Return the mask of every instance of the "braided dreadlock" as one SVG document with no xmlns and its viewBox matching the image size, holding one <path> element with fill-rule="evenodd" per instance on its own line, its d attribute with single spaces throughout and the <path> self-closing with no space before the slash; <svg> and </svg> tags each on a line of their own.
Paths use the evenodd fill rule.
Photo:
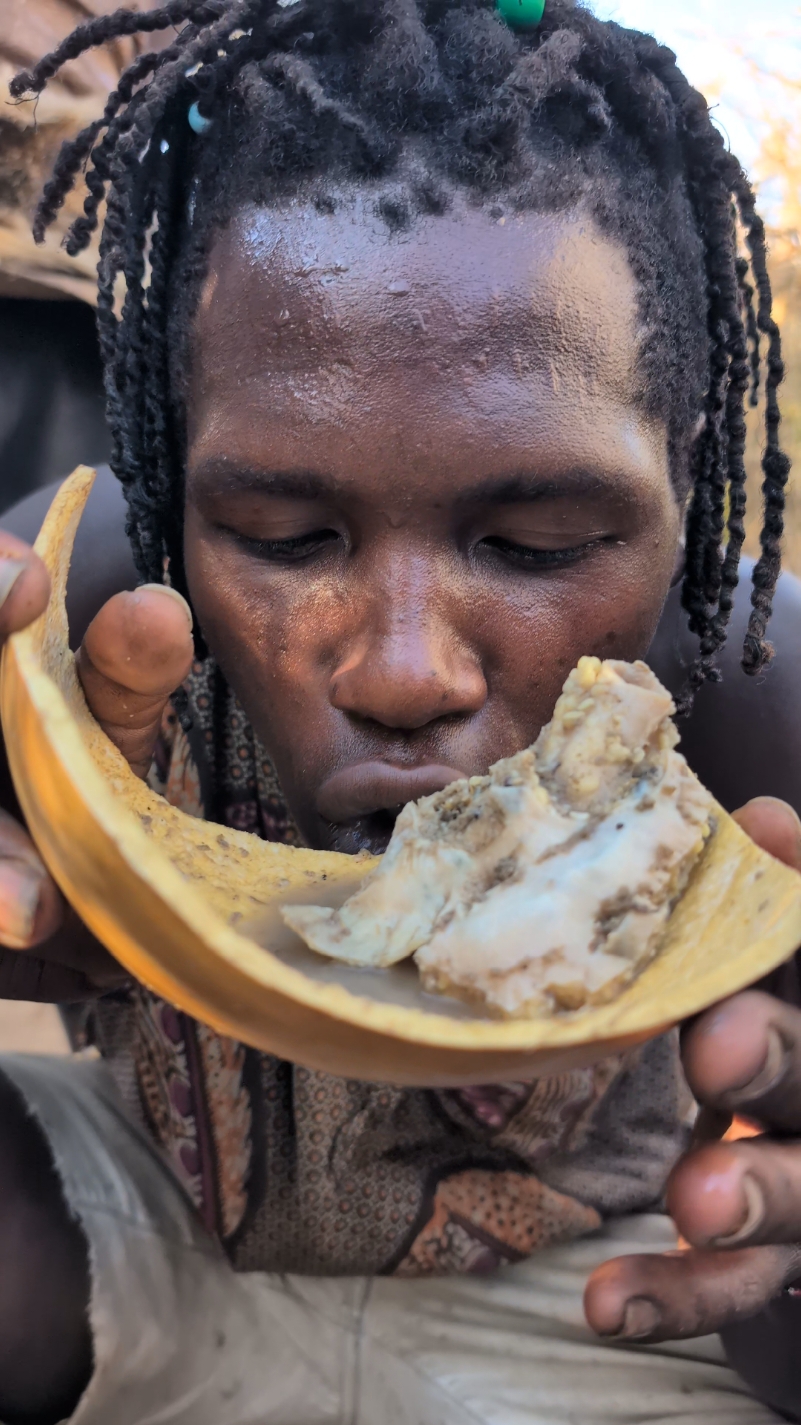
<svg viewBox="0 0 801 1425">
<path fill-rule="evenodd" d="M 704 680 L 717 680 L 716 657 L 725 641 L 745 532 L 745 398 L 756 403 L 762 367 L 760 333 L 767 338 L 763 526 L 742 665 L 751 675 L 767 665 L 772 651 L 765 637 L 779 570 L 788 459 L 780 448 L 778 390 L 783 374 L 779 332 L 772 315 L 764 229 L 749 182 L 710 119 L 706 101 L 682 76 L 673 53 L 650 37 L 595 18 L 575 0 L 550 0 L 538 29 L 514 33 L 493 13 L 492 0 L 170 0 L 145 14 L 122 10 L 82 24 L 51 54 L 11 83 L 14 98 L 37 95 L 62 65 L 90 48 L 130 34 L 177 29 L 167 48 L 140 56 L 122 77 L 101 118 L 64 146 L 34 221 L 40 241 L 84 165 L 88 196 L 67 240 L 71 254 L 85 249 L 107 204 L 100 246 L 98 319 L 113 445 L 112 465 L 128 498 L 128 531 L 142 578 L 159 581 L 168 565 L 172 583 L 186 593 L 182 548 L 184 413 L 192 318 L 213 235 L 243 202 L 269 203 L 302 183 L 328 208 L 336 205 L 336 180 L 353 177 L 377 187 L 376 209 L 391 228 L 409 226 L 419 212 L 442 213 L 456 184 L 467 187 L 499 210 L 587 208 L 606 231 L 625 243 L 639 288 L 643 332 L 639 364 L 643 401 L 667 423 L 672 474 L 679 498 L 689 498 L 683 603 L 701 647 L 689 674 L 686 706 Z M 210 130 L 198 136 L 186 120 L 191 105 Z M 738 220 L 748 256 L 738 251 Z"/>
</svg>

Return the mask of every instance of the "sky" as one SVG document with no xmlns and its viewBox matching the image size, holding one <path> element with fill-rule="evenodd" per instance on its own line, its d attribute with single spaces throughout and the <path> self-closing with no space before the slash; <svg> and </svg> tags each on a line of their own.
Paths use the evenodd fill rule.
<svg viewBox="0 0 801 1425">
<path fill-rule="evenodd" d="M 777 69 L 794 78 L 801 79 L 801 0 L 590 0 L 591 7 L 601 16 L 652 33 L 676 51 L 681 66 L 692 82 L 706 93 L 711 102 L 717 101 L 716 118 L 728 135 L 733 149 L 747 168 L 751 166 L 758 150 L 761 117 L 767 106 L 787 103 L 779 87 L 755 76 L 748 59 L 769 69 Z"/>
</svg>

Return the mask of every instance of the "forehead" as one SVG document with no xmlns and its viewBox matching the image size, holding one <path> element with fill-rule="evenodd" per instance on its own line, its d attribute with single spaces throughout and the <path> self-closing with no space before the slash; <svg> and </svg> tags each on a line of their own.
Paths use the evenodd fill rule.
<svg viewBox="0 0 801 1425">
<path fill-rule="evenodd" d="M 625 252 L 601 234 L 590 218 L 575 212 L 563 216 L 527 214 L 497 218 L 456 198 L 446 215 L 421 219 L 407 232 L 390 233 L 366 194 L 342 198 L 333 213 L 319 211 L 311 202 L 295 201 L 282 207 L 242 209 L 214 244 L 194 326 L 201 385 L 216 387 L 234 372 L 240 389 L 245 355 L 251 376 L 312 375 L 336 366 L 398 381 L 410 370 L 417 379 L 422 364 L 441 370 L 443 359 L 454 363 L 455 380 L 471 368 L 531 373 L 624 399 L 631 398 L 637 354 L 637 291 Z"/>
<path fill-rule="evenodd" d="M 390 233 L 368 192 L 342 196 L 333 212 L 320 212 L 310 200 L 239 211 L 214 242 L 195 320 L 188 413 L 189 470 L 211 459 L 253 468 L 324 469 L 344 482 L 391 477 L 410 494 L 412 486 L 452 490 L 493 467 L 538 469 L 553 476 L 583 467 L 604 468 L 641 484 L 647 466 L 658 483 L 668 477 L 665 432 L 640 401 L 638 291 L 625 252 L 580 211 L 555 216 L 529 213 L 499 219 L 457 195 L 446 215 L 418 219 L 408 231 Z"/>
</svg>

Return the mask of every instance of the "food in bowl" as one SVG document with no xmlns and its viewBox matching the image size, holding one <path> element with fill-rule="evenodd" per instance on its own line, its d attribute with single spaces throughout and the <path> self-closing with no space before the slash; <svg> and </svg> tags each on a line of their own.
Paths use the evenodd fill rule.
<svg viewBox="0 0 801 1425">
<path fill-rule="evenodd" d="M 533 1017 L 574 1011 L 613 999 L 658 952 L 664 930 L 712 831 L 714 803 L 678 751 L 672 698 L 645 664 L 585 657 L 569 675 L 550 721 L 532 746 L 493 765 L 488 774 L 459 781 L 402 809 L 382 861 L 339 909 L 313 906 L 282 906 L 283 920 L 318 953 L 352 965 L 389 967 L 412 955 L 426 990 L 463 999 L 501 1017 Z"/>
</svg>

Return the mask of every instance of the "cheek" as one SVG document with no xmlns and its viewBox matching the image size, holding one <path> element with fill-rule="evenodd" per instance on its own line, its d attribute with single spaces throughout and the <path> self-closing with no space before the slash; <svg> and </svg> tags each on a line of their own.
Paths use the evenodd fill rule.
<svg viewBox="0 0 801 1425">
<path fill-rule="evenodd" d="M 346 603 L 336 582 L 324 579 L 299 581 L 290 574 L 285 578 L 266 575 L 257 562 L 247 559 L 234 546 L 209 534 L 191 510 L 187 513 L 185 532 L 185 559 L 190 598 L 208 646 L 261 734 L 283 743 L 288 738 L 287 727 L 294 729 L 294 738 L 302 739 L 324 676 L 341 633 L 341 622 Z"/>
<path fill-rule="evenodd" d="M 531 742 L 549 717 L 567 674 L 583 654 L 630 660 L 645 656 L 655 631 L 672 574 L 675 545 L 672 531 L 603 547 L 583 562 L 562 571 L 532 575 L 469 572 L 465 565 L 429 566 L 410 582 L 381 573 L 378 559 L 358 576 L 328 572 L 298 578 L 296 571 L 266 570 L 207 529 L 190 509 L 186 517 L 185 550 L 190 596 L 210 648 L 296 797 L 300 795 L 311 770 L 330 760 L 349 736 L 329 701 L 331 672 L 365 632 L 365 609 L 391 607 L 404 627 L 418 622 L 412 616 L 420 598 L 450 641 L 467 650 L 484 672 L 489 695 L 481 715 L 464 730 L 466 763 L 480 770 Z"/>
<path fill-rule="evenodd" d="M 566 676 L 584 654 L 630 661 L 645 657 L 654 635 L 669 588 L 675 554 L 668 542 L 663 550 L 655 546 L 638 552 L 625 545 L 613 546 L 565 573 L 518 582 L 484 619 L 483 640 L 490 682 L 510 708 L 522 745 L 534 737 L 543 723 L 548 720 Z"/>
</svg>

